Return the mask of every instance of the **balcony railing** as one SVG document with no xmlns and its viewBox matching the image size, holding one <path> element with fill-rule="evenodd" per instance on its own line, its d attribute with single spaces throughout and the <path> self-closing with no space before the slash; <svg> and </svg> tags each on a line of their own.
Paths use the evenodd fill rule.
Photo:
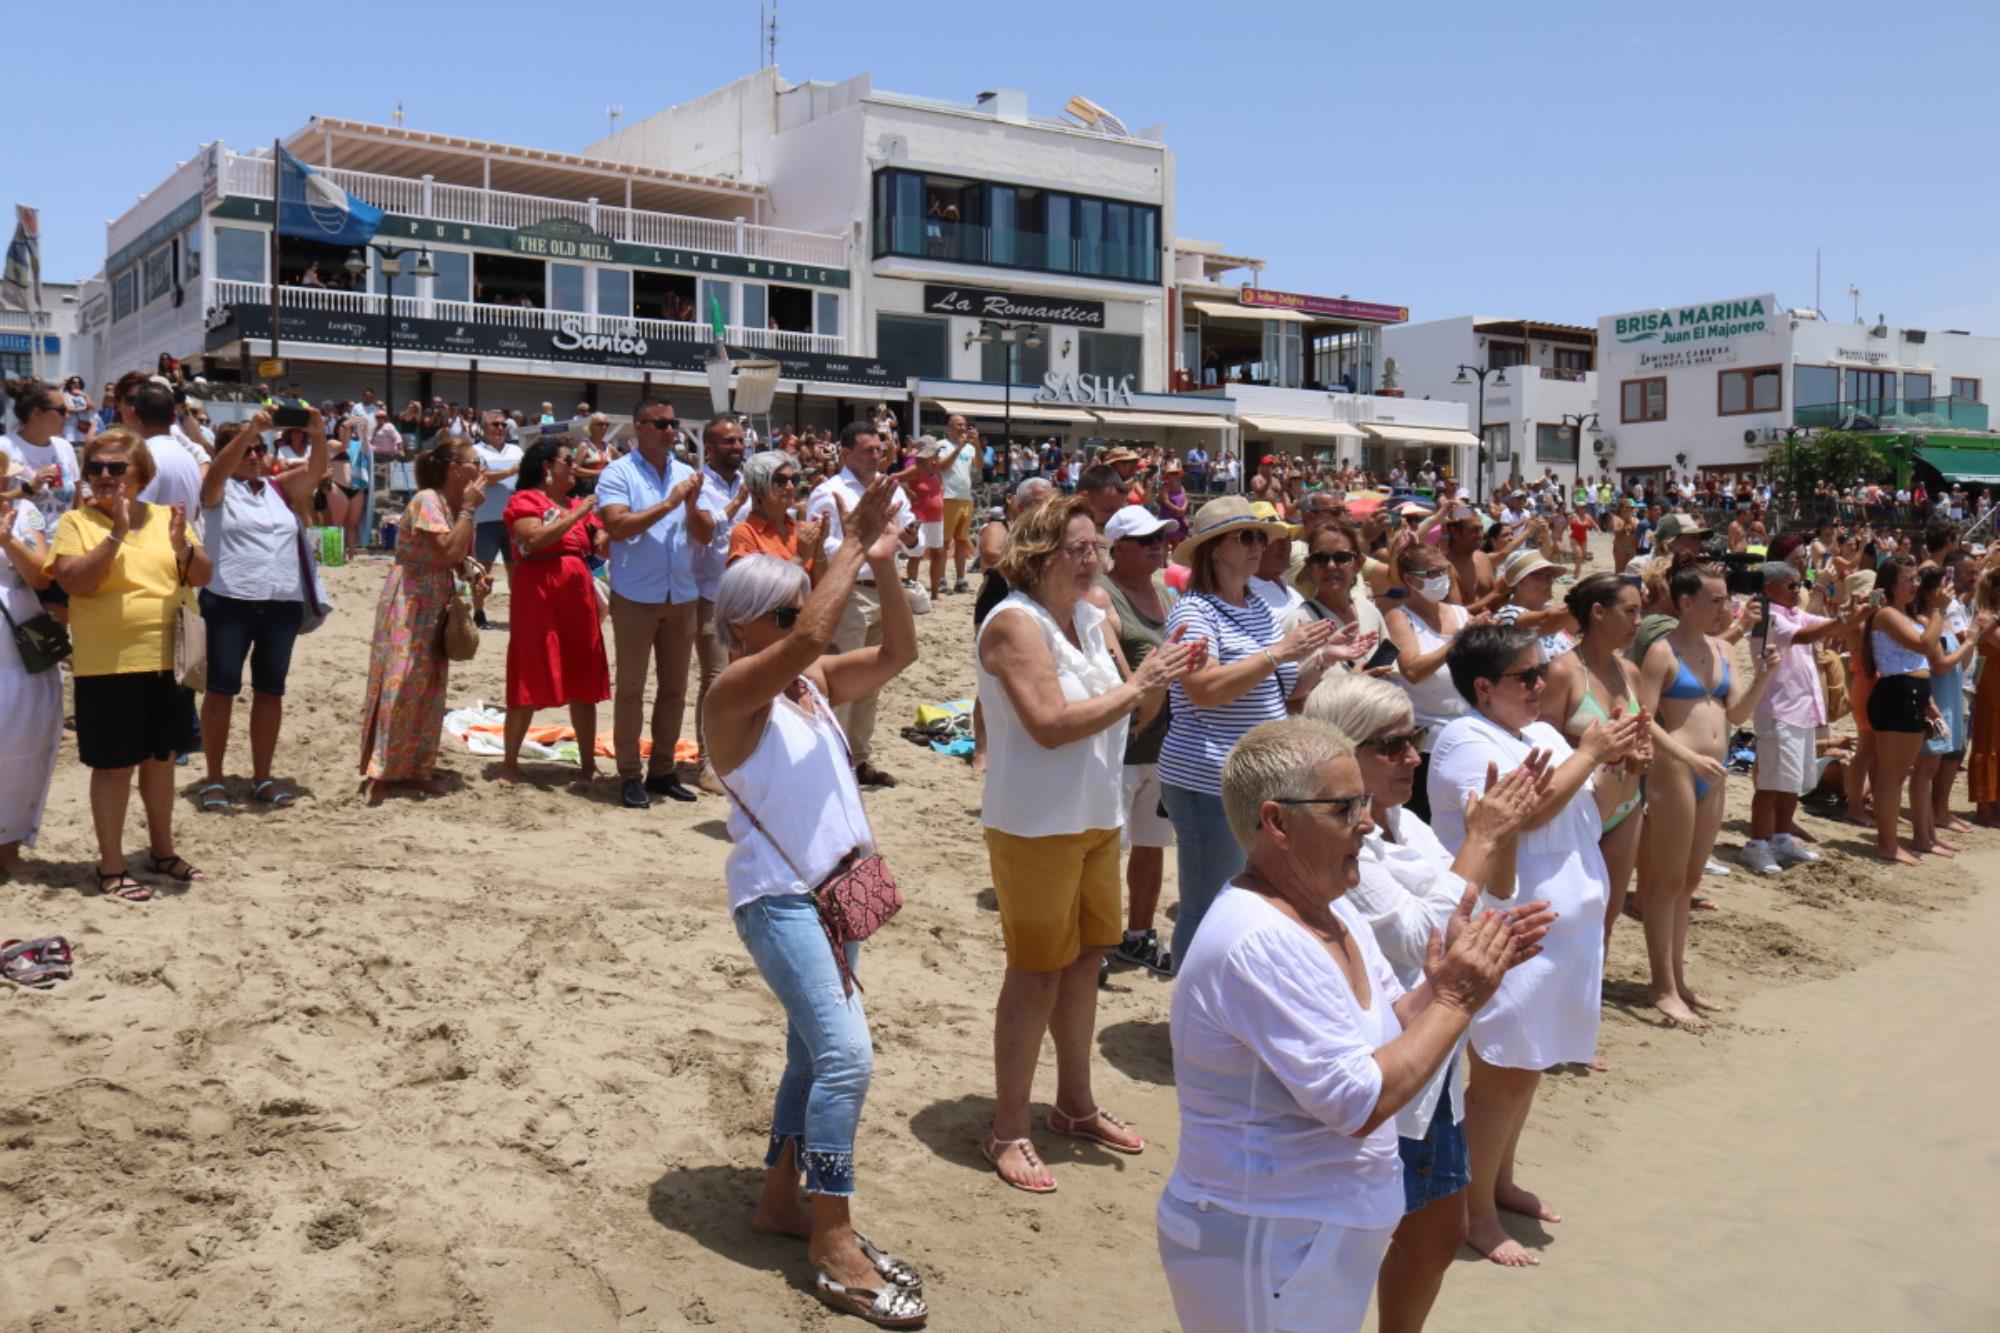
<svg viewBox="0 0 2000 1333">
<path fill-rule="evenodd" d="M 627 243 L 743 256 L 778 262 L 829 267 L 848 267 L 845 237 L 744 223 L 627 208 L 607 204 L 535 196 L 334 168 L 314 168 L 333 184 L 386 211 L 409 217 L 514 228 L 558 217 L 579 222 L 613 239 Z M 225 193 L 268 200 L 272 192 L 270 159 L 231 153 L 225 176 Z"/>
<path fill-rule="evenodd" d="M 396 296 L 394 307 L 396 316 L 557 333 L 567 328 L 574 333 L 638 336 L 650 342 L 711 343 L 714 331 L 706 322 L 662 320 L 589 314 L 583 312 Z M 845 355 L 845 339 L 840 336 L 726 325 L 725 339 L 731 346 L 778 352 Z M 313 287 L 281 286 L 279 296 L 283 307 L 381 319 L 385 298 L 379 294 Z M 271 298 L 268 284 L 218 280 L 212 284 L 214 305 L 268 306 Z"/>
<path fill-rule="evenodd" d="M 1102 239 L 1044 233 L 897 215 L 878 225 L 878 257 L 928 258 L 961 263 L 1007 267 L 1120 281 L 1157 282 L 1159 257 L 1156 247 Z"/>
<path fill-rule="evenodd" d="M 1988 431 L 1989 413 L 1987 405 L 1962 397 L 1941 396 L 1926 398 L 1868 398 L 1843 403 L 1799 406 L 1794 409 L 1794 425 L 1821 429 L 1838 428 L 1852 421 L 1857 428 L 1877 430 L 1946 429 Z"/>
</svg>

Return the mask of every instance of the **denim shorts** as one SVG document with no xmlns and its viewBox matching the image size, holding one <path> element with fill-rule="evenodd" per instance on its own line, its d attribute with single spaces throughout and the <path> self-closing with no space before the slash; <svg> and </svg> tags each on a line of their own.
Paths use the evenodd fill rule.
<svg viewBox="0 0 2000 1333">
<path fill-rule="evenodd" d="M 1467 1188 L 1470 1182 L 1468 1153 L 1462 1125 L 1454 1121 L 1452 1101 L 1454 1075 L 1448 1075 L 1426 1136 L 1421 1140 L 1399 1138 L 1398 1143 L 1402 1163 L 1406 1214 L 1414 1212 L 1432 1202 Z"/>
<path fill-rule="evenodd" d="M 244 664 L 249 659 L 252 688 L 258 694 L 283 697 L 292 653 L 303 622 L 303 602 L 296 600 L 246 600 L 220 596 L 203 588 L 197 598 L 206 630 L 206 691 L 233 697 L 241 693 Z"/>
</svg>

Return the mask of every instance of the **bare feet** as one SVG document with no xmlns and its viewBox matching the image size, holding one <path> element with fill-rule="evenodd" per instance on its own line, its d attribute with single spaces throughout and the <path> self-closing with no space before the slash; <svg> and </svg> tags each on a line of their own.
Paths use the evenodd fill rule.
<svg viewBox="0 0 2000 1333">
<path fill-rule="evenodd" d="M 1918 857 L 1905 848 L 1899 843 L 1894 849 L 1893 853 L 1885 853 L 1878 848 L 1874 854 L 1878 859 L 1896 864 L 1911 866 L 1918 866 L 1922 864 Z"/>
<path fill-rule="evenodd" d="M 495 778 L 497 782 L 507 785 L 515 785 L 524 781 L 525 777 L 515 764 L 503 763 Z"/>
<path fill-rule="evenodd" d="M 1692 1033 L 1705 1033 L 1709 1025 L 1689 1008 L 1677 993 L 1651 997 L 1651 1003 L 1674 1025 Z"/>
<path fill-rule="evenodd" d="M 1727 1006 L 1710 1000 L 1691 989 L 1681 989 L 1680 998 L 1693 1009 L 1706 1013 L 1723 1013 L 1729 1011 Z"/>
<path fill-rule="evenodd" d="M 1502 1266 L 1520 1268 L 1539 1266 L 1540 1259 L 1508 1235 L 1498 1222 L 1472 1219 L 1468 1228 L 1466 1243 L 1492 1262 Z"/>
<path fill-rule="evenodd" d="M 386 796 L 389 784 L 385 781 L 377 779 L 368 781 L 365 788 L 365 796 L 366 804 L 372 807 L 381 805 Z"/>
<path fill-rule="evenodd" d="M 1543 1202 L 1536 1194 L 1514 1185 L 1495 1188 L 1495 1203 L 1498 1208 L 1549 1223 L 1561 1223 L 1562 1216 Z"/>
<path fill-rule="evenodd" d="M 1954 856 L 1965 849 L 1960 845 L 1948 842 L 1934 834 L 1930 850 L 1935 853 L 1947 856 Z"/>
<path fill-rule="evenodd" d="M 985 753 L 975 753 L 971 760 L 970 769 L 973 776 L 982 776 L 986 771 L 987 766 Z"/>
<path fill-rule="evenodd" d="M 786 1206 L 771 1207 L 761 1203 L 754 1212 L 751 1225 L 753 1231 L 762 1234 L 780 1235 L 800 1239 L 811 1239 L 810 1215 L 801 1201 L 794 1199 Z"/>
<path fill-rule="evenodd" d="M 1945 830 L 1953 833 L 1964 834 L 1974 832 L 1974 826 L 1954 813 L 1942 826 Z"/>
<path fill-rule="evenodd" d="M 1933 855 L 1949 859 L 1955 856 L 1957 849 L 1951 845 L 1940 841 L 1934 841 L 1928 844 L 1916 846 L 1912 849 L 1920 855 L 1926 854 Z"/>
</svg>

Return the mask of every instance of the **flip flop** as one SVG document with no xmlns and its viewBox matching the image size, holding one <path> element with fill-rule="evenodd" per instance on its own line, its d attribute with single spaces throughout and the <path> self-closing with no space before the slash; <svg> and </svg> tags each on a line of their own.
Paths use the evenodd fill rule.
<svg viewBox="0 0 2000 1333">
<path fill-rule="evenodd" d="M 1031 1139 L 1025 1138 L 1001 1140 L 989 1133 L 982 1146 L 982 1154 L 994 1168 L 1004 1183 L 1023 1192 L 1039 1194 L 1056 1193 L 1058 1186 L 1053 1180 L 1046 1186 L 1023 1184 L 1007 1178 L 1000 1170 L 999 1157 L 1001 1152 L 1010 1147 L 1019 1147 L 1028 1165 L 1034 1168 L 1047 1169 L 1036 1152 Z"/>
<path fill-rule="evenodd" d="M 57 981 L 69 979 L 73 975 L 71 949 L 63 937 L 46 937 L 30 941 L 10 940 L 0 944 L 0 979 L 25 988 L 50 989 Z"/>
<path fill-rule="evenodd" d="M 1096 1128 L 1099 1121 L 1105 1121 L 1119 1129 L 1130 1128 L 1114 1116 L 1098 1107 L 1081 1116 L 1070 1116 L 1052 1107 L 1044 1123 L 1050 1131 L 1060 1135 L 1097 1143 L 1113 1151 L 1128 1155 L 1136 1155 L 1144 1151 L 1144 1139 L 1136 1146 L 1111 1138 Z"/>
</svg>

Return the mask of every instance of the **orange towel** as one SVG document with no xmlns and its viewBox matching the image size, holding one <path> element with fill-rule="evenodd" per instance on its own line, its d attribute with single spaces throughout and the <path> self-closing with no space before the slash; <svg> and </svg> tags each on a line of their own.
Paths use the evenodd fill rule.
<svg viewBox="0 0 2000 1333">
<path fill-rule="evenodd" d="M 550 746 L 577 740 L 575 729 L 566 725 L 530 726 L 524 739 L 540 744 Z M 677 763 L 694 764 L 700 751 L 695 741 L 683 738 L 676 744 L 675 757 Z M 599 757 L 616 758 L 611 732 L 600 730 L 596 736 L 594 751 Z M 482 723 L 467 727 L 468 732 L 479 732 L 497 736 L 503 735 L 503 725 Z M 640 744 L 642 756 L 650 757 L 651 743 L 649 738 L 641 737 Z"/>
</svg>

